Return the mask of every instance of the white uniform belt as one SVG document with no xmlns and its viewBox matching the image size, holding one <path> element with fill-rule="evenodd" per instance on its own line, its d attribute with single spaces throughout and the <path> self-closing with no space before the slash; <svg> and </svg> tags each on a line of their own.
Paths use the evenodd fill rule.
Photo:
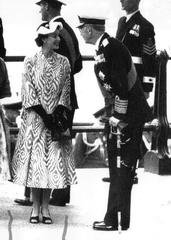
<svg viewBox="0 0 171 240">
<path fill-rule="evenodd" d="M 155 77 L 145 76 L 143 78 L 143 83 L 149 83 L 153 84 L 155 82 L 156 78 Z"/>
<path fill-rule="evenodd" d="M 140 57 L 132 56 L 132 60 L 134 64 L 142 64 L 142 58 Z"/>
</svg>

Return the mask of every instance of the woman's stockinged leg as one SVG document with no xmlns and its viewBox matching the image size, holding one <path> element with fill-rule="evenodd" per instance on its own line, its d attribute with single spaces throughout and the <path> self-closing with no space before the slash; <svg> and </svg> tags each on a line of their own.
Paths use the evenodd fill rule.
<svg viewBox="0 0 171 240">
<path fill-rule="evenodd" d="M 33 216 L 39 216 L 40 208 L 40 199 L 41 189 L 39 188 L 33 188 L 31 189 L 32 193 L 33 206 L 32 215 Z"/>
<path fill-rule="evenodd" d="M 42 198 L 42 212 L 44 216 L 49 215 L 49 211 L 48 206 L 49 208 L 49 202 L 51 191 L 51 189 L 43 189 Z"/>
<path fill-rule="evenodd" d="M 51 191 L 51 189 L 43 189 L 42 198 L 42 204 L 41 208 L 42 207 L 41 211 L 43 219 L 42 220 L 43 223 L 47 224 L 51 224 L 52 222 L 52 220 L 50 216 L 49 209 L 49 202 Z"/>
<path fill-rule="evenodd" d="M 30 217 L 30 223 L 35 224 L 39 223 L 39 219 L 40 205 L 40 197 L 41 189 L 37 188 L 31 188 L 32 194 L 33 206 Z"/>
</svg>

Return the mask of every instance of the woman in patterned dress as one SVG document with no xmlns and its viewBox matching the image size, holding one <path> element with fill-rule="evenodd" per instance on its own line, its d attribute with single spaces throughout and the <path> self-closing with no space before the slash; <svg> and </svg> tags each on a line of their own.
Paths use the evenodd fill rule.
<svg viewBox="0 0 171 240">
<path fill-rule="evenodd" d="M 71 139 L 65 138 L 60 138 L 54 139 L 54 132 L 56 125 L 57 118 L 56 118 L 59 108 L 65 119 L 67 124 L 67 115 L 71 109 L 70 104 L 70 66 L 67 58 L 54 52 L 58 48 L 60 39 L 59 32 L 62 28 L 62 23 L 55 23 L 43 23 L 38 27 L 36 42 L 38 46 L 41 46 L 41 50 L 33 56 L 25 58 L 24 63 L 24 68 L 22 88 L 22 104 L 23 108 L 22 117 L 22 121 L 17 141 L 12 164 L 12 168 L 13 182 L 26 186 L 31 188 L 32 192 L 33 207 L 30 218 L 30 223 L 38 223 L 40 211 L 42 215 L 42 222 L 46 224 L 52 223 L 48 207 L 48 205 L 51 189 L 65 188 L 69 185 L 77 183 L 73 157 L 72 154 L 72 144 Z M 60 133 L 56 127 L 57 134 Z"/>
</svg>

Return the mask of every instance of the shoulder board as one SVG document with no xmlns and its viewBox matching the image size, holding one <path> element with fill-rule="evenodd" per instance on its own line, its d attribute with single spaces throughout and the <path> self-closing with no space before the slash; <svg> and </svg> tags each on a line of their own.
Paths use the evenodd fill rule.
<svg viewBox="0 0 171 240">
<path fill-rule="evenodd" d="M 103 47 L 106 47 L 109 43 L 108 39 L 106 37 L 102 42 Z"/>
</svg>

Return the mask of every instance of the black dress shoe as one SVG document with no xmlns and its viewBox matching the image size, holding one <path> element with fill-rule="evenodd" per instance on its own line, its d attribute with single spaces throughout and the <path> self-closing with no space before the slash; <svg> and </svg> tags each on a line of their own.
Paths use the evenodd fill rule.
<svg viewBox="0 0 171 240">
<path fill-rule="evenodd" d="M 20 205 L 25 206 L 32 206 L 33 202 L 28 199 L 15 199 L 14 202 Z"/>
<path fill-rule="evenodd" d="M 49 201 L 49 203 L 50 205 L 59 206 L 65 207 L 66 206 L 66 202 L 62 201 L 54 200 L 56 199 L 51 198 Z"/>
<path fill-rule="evenodd" d="M 106 177 L 105 177 L 101 179 L 103 180 L 101 181 L 106 182 L 110 182 L 110 178 Z"/>
<path fill-rule="evenodd" d="M 129 229 L 129 227 L 125 226 L 124 226 L 120 229 L 124 231 L 125 231 Z"/>
<path fill-rule="evenodd" d="M 93 229 L 95 230 L 110 231 L 117 231 L 118 229 L 118 227 L 110 225 L 105 224 L 105 222 L 103 221 L 99 222 L 94 222 L 93 225 Z"/>
</svg>

